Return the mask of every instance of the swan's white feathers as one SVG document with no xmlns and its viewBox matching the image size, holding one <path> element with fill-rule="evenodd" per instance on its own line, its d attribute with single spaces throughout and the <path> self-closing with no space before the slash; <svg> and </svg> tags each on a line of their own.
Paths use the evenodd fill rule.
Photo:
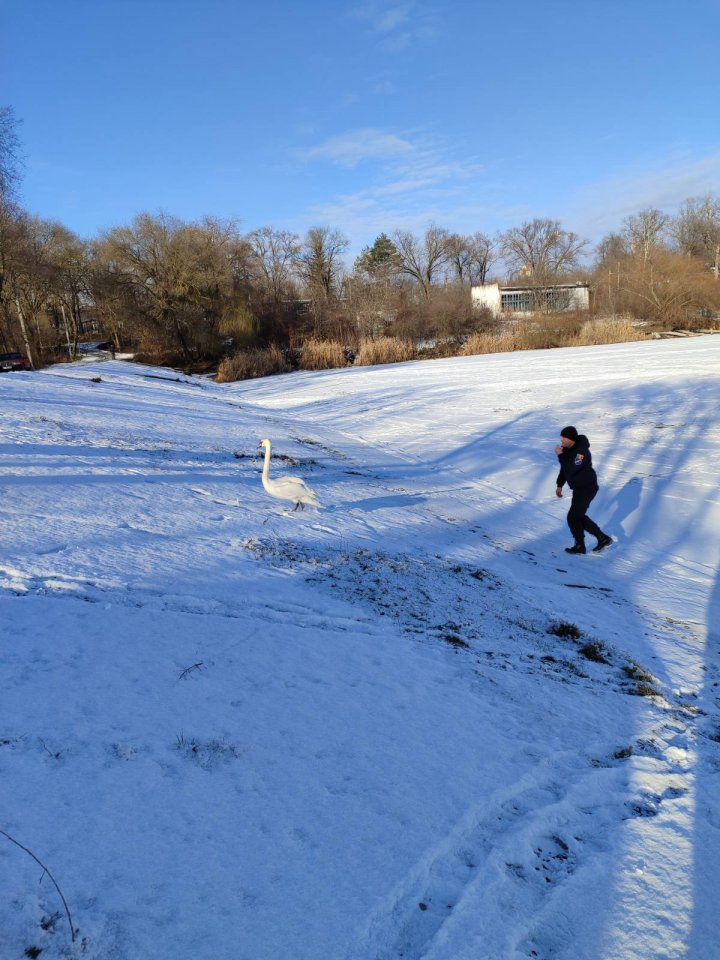
<svg viewBox="0 0 720 960">
<path fill-rule="evenodd" d="M 262 478 L 263 487 L 269 495 L 282 500 L 287 500 L 303 507 L 306 503 L 315 506 L 320 506 L 315 493 L 300 477 L 284 476 L 272 480 L 269 475 L 269 470 L 272 446 L 268 439 L 262 439 L 259 445 L 265 449 L 265 457 Z"/>
</svg>

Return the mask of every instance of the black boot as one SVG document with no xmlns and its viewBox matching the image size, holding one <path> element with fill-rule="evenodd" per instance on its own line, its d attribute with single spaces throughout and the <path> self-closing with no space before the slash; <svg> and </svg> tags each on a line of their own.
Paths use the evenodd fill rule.
<svg viewBox="0 0 720 960">
<path fill-rule="evenodd" d="M 572 554 L 586 554 L 586 549 L 584 543 L 577 542 L 571 547 L 565 548 L 565 552 Z"/>
<path fill-rule="evenodd" d="M 613 539 L 608 535 L 603 533 L 598 539 L 597 545 L 593 548 L 593 552 L 600 552 L 606 547 L 613 543 Z"/>
</svg>

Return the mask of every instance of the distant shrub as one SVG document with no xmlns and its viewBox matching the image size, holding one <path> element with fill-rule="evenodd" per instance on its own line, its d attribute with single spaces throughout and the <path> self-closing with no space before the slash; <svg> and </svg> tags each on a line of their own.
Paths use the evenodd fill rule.
<svg viewBox="0 0 720 960">
<path fill-rule="evenodd" d="M 376 339 L 364 338 L 361 342 L 355 361 L 355 365 L 374 365 L 401 362 L 415 359 L 416 354 L 414 345 L 409 342 L 391 337 L 380 337 Z"/>
<path fill-rule="evenodd" d="M 309 339 L 303 344 L 300 353 L 300 360 L 299 364 L 301 369 L 310 370 L 332 369 L 347 366 L 342 344 L 337 341 Z"/>
<path fill-rule="evenodd" d="M 589 320 L 583 323 L 576 338 L 572 341 L 572 345 L 595 345 L 637 341 L 647 339 L 647 335 L 628 318 L 619 317 L 617 318 L 597 318 Z"/>
<path fill-rule="evenodd" d="M 282 352 L 278 347 L 273 345 L 267 348 L 260 348 L 243 350 L 230 357 L 226 358 L 220 363 L 217 374 L 216 381 L 221 383 L 261 377 L 273 374 L 289 372 L 291 368 Z"/>
<path fill-rule="evenodd" d="M 575 624 L 563 620 L 554 622 L 548 627 L 547 632 L 551 634 L 562 638 L 579 640 L 582 636 L 582 632 Z"/>
<path fill-rule="evenodd" d="M 607 648 L 601 641 L 593 640 L 585 644 L 579 649 L 579 653 L 587 659 L 597 663 L 605 664 L 609 664 L 610 651 Z"/>
</svg>

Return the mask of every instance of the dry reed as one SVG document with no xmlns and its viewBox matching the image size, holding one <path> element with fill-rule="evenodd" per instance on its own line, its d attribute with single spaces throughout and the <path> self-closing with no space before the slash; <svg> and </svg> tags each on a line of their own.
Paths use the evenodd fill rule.
<svg viewBox="0 0 720 960">
<path fill-rule="evenodd" d="M 289 372 L 291 368 L 280 350 L 276 345 L 265 348 L 255 348 L 241 351 L 233 356 L 226 358 L 220 363 L 215 382 L 228 382 L 261 377 L 273 374 Z"/>
<path fill-rule="evenodd" d="M 463 356 L 514 351 L 522 348 L 520 344 L 520 338 L 515 331 L 506 331 L 491 333 L 477 333 L 470 336 L 464 345 L 461 352 Z"/>
<path fill-rule="evenodd" d="M 361 342 L 355 361 L 355 365 L 374 365 L 401 362 L 416 359 L 416 348 L 411 342 L 390 337 L 380 337 L 376 339 L 364 338 Z"/>
<path fill-rule="evenodd" d="M 344 367 L 346 363 L 342 345 L 338 341 L 310 339 L 303 343 L 300 354 L 300 368 L 307 370 L 318 370 Z"/>
<path fill-rule="evenodd" d="M 596 345 L 645 340 L 648 336 L 628 318 L 624 317 L 617 318 L 596 318 L 586 321 L 582 326 L 577 336 L 573 339 L 572 344 L 580 346 L 585 345 Z"/>
</svg>

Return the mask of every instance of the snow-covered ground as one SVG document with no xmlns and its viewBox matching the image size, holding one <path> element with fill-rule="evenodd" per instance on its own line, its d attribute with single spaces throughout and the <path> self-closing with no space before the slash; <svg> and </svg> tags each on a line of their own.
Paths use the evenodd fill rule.
<svg viewBox="0 0 720 960">
<path fill-rule="evenodd" d="M 229 386 L 118 361 L 76 364 L 0 378 L 0 958 L 132 960 L 708 960 L 720 957 L 717 921 L 720 860 L 720 494 L 720 338 L 709 337 L 297 374 Z M 590 512 L 618 542 L 601 556 L 567 557 L 566 499 L 554 498 L 557 434 L 569 422 L 589 434 L 602 489 Z M 257 443 L 266 436 L 274 443 L 273 473 L 302 475 L 317 491 L 324 508 L 290 514 L 262 490 Z M 28 850 L 50 870 L 73 918 L 74 938 L 59 892 Z"/>
</svg>

